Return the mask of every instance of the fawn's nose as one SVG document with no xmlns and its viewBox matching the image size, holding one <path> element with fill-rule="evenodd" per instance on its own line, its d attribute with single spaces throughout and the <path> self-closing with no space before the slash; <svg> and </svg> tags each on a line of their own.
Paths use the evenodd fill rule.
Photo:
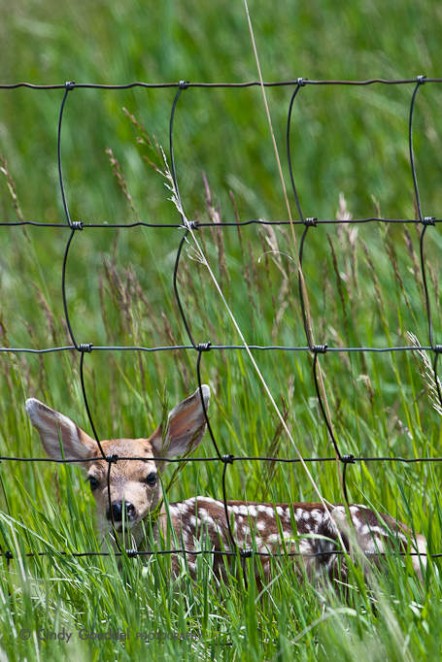
<svg viewBox="0 0 442 662">
<path fill-rule="evenodd" d="M 131 502 L 119 500 L 112 503 L 110 508 L 108 508 L 107 513 L 107 520 L 117 522 L 122 522 L 123 519 L 130 522 L 134 520 L 136 516 L 136 511 L 135 507 Z"/>
</svg>

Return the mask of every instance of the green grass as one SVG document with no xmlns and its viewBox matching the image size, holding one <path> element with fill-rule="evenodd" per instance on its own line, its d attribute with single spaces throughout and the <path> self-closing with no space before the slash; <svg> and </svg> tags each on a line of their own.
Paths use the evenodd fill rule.
<svg viewBox="0 0 442 662">
<path fill-rule="evenodd" d="M 439 580 L 432 563 L 422 586 L 399 558 L 391 558 L 368 591 L 359 568 L 353 570 L 348 598 L 300 580 L 289 560 L 275 561 L 276 580 L 263 591 L 239 574 L 219 587 L 202 557 L 197 581 L 170 579 L 170 558 L 123 559 L 121 570 L 113 557 L 75 557 L 58 553 L 101 549 L 94 527 L 94 503 L 79 468 L 51 464 L 3 462 L 0 466 L 0 544 L 16 558 L 4 564 L 0 584 L 1 648 L 8 659 L 145 659 L 147 655 L 184 659 L 283 660 L 435 660 L 441 654 L 442 600 Z M 133 80 L 243 81 L 257 78 L 243 4 L 219 1 L 206 10 L 197 2 L 165 2 L 148 8 L 136 0 L 116 9 L 105 3 L 73 4 L 20 0 L 1 12 L 0 34 L 5 54 L 0 78 L 6 82 L 127 82 Z M 304 88 L 293 115 L 293 161 L 304 214 L 334 219 L 342 191 L 353 216 L 415 217 L 407 138 L 407 122 L 412 87 Z M 334 346 L 408 345 L 411 331 L 422 345 L 429 343 L 419 256 L 419 227 L 374 225 L 311 228 L 304 248 L 304 270 L 316 341 Z M 250 7 L 265 79 L 439 76 L 439 4 L 395 3 L 381 11 L 373 2 L 338 7 L 328 0 L 320 6 L 255 2 Z M 155 142 L 167 149 L 169 112 L 175 91 L 104 92 L 75 90 L 69 95 L 63 131 L 63 166 L 73 220 L 178 222 L 164 179 L 152 166 L 161 164 Z M 172 272 L 181 231 L 139 228 L 129 230 L 89 229 L 74 235 L 67 268 L 68 307 L 77 342 L 150 346 L 189 343 L 172 291 Z M 212 220 L 216 209 L 222 220 L 288 217 L 259 90 L 188 90 L 184 91 L 177 110 L 175 155 L 182 199 L 189 219 Z M 424 357 L 415 353 L 359 354 L 329 353 L 319 359 L 340 452 L 366 456 L 439 457 L 442 438 L 431 375 Z M 293 242 L 289 229 L 252 226 L 240 230 L 201 229 L 197 235 L 245 337 L 250 344 L 305 345 Z M 0 346 L 44 347 L 69 345 L 61 297 L 61 267 L 68 232 L 64 229 L 0 228 Z M 61 92 L 0 91 L 0 220 L 32 219 L 64 222 L 56 169 L 56 128 Z M 148 435 L 160 419 L 166 393 L 171 405 L 196 388 L 196 353 L 93 352 L 85 356 L 85 388 L 100 437 Z M 295 451 L 269 402 L 245 352 L 212 352 L 202 356 L 202 379 L 212 387 L 211 423 L 222 454 L 295 456 Z M 0 358 L 0 454 L 11 456 L 43 456 L 41 446 L 24 413 L 24 399 L 32 395 L 65 413 L 90 432 L 80 386 L 78 354 L 29 355 L 1 353 Z M 395 516 L 428 536 L 430 552 L 442 552 L 439 464 L 360 463 L 347 469 L 350 499 Z M 334 455 L 315 395 L 311 357 L 303 353 L 255 352 L 254 356 L 303 456 Z M 185 246 L 179 272 L 179 290 L 195 342 L 235 343 L 239 340 L 208 274 L 190 242 Z M 300 466 L 245 461 L 228 466 L 226 482 L 228 497 L 280 501 L 316 500 L 314 489 Z M 437 215 L 440 207 L 440 88 L 428 85 L 420 90 L 416 105 L 415 148 L 424 215 Z M 168 499 L 176 500 L 200 494 L 222 497 L 222 465 L 188 462 L 173 485 Z M 440 226 L 427 229 L 425 252 L 435 333 L 440 343 Z M 291 89 L 271 89 L 268 97 L 285 177 L 289 183 L 284 147 L 285 123 Z M 330 501 L 343 501 L 335 463 L 309 465 L 322 495 Z M 199 455 L 214 456 L 208 435 Z M 51 640 L 53 634 L 73 634 L 69 642 Z M 207 204 L 203 173 L 207 177 L 213 200 Z M 27 552 L 50 552 L 50 557 L 26 557 Z"/>
</svg>

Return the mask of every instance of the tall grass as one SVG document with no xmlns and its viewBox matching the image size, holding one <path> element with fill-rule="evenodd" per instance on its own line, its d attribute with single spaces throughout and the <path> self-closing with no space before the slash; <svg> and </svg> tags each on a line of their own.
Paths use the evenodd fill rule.
<svg viewBox="0 0 442 662">
<path fill-rule="evenodd" d="M 0 543 L 15 559 L 4 560 L 0 583 L 2 648 L 7 659 L 144 659 L 147 655 L 191 659 L 432 660 L 440 657 L 441 591 L 433 563 L 421 586 L 402 558 L 391 558 L 369 590 L 358 567 L 352 571 L 347 597 L 301 580 L 288 559 L 275 560 L 274 582 L 263 590 L 239 573 L 222 585 L 211 576 L 208 558 L 201 557 L 198 581 L 171 578 L 167 555 L 146 560 L 106 557 L 75 557 L 61 552 L 100 551 L 91 497 L 79 470 L 72 466 L 6 462 L 0 466 L 1 491 Z M 214 228 L 201 229 L 197 236 L 249 344 L 305 345 L 291 235 L 286 229 L 254 226 L 219 230 L 217 220 L 286 217 L 259 90 L 234 92 L 185 90 L 179 103 L 176 130 L 176 154 L 181 193 L 188 218 L 214 221 Z M 5 78 L 32 82 L 159 80 L 240 80 L 257 78 L 241 5 L 217 2 L 217 12 L 202 11 L 199 3 L 186 3 L 186 10 L 167 2 L 150 9 L 148 31 L 143 6 L 135 1 L 118 10 L 90 3 L 81 12 L 59 4 L 44 8 L 22 0 L 4 16 L 0 29 L 5 46 L 20 38 L 20 58 L 7 58 Z M 303 208 L 308 216 L 415 216 L 405 134 L 410 88 L 373 88 L 361 91 L 310 87 L 302 91 L 293 124 L 293 157 Z M 419 227 L 370 225 L 310 229 L 305 247 L 304 270 L 316 340 L 338 346 L 408 345 L 411 332 L 417 344 L 427 345 L 427 327 L 419 252 Z M 168 113 L 174 92 L 101 93 L 73 91 L 68 98 L 63 137 L 63 159 L 72 218 L 85 220 L 177 222 L 177 215 L 158 169 L 164 167 L 156 145 L 167 146 Z M 265 78 L 407 76 L 417 73 L 438 74 L 437 3 L 422 12 L 407 2 L 387 9 L 392 22 L 387 27 L 373 2 L 358 10 L 324 2 L 320 12 L 281 1 L 271 11 L 257 2 L 251 9 Z M 77 232 L 71 248 L 67 274 L 69 312 L 78 343 L 154 346 L 188 342 L 172 291 L 172 270 L 181 233 L 175 229 L 104 229 Z M 336 436 L 342 453 L 415 457 L 440 455 L 441 426 L 427 354 L 327 354 L 320 359 Z M 69 344 L 60 291 L 66 229 L 0 229 L 0 345 L 45 347 Z M 93 352 L 85 357 L 86 392 L 100 437 L 148 435 L 160 419 L 166 395 L 171 405 L 196 387 L 196 357 L 193 351 L 159 353 Z M 1 218 L 64 221 L 57 188 L 55 131 L 60 93 L 3 92 L 0 116 Z M 212 386 L 211 422 L 222 453 L 292 457 L 296 455 L 243 351 L 204 353 L 201 376 Z M 78 357 L 74 352 L 39 356 L 0 354 L 0 454 L 31 457 L 44 455 L 24 413 L 24 398 L 37 396 L 89 429 L 80 387 Z M 440 466 L 378 462 L 349 466 L 348 485 L 351 499 L 392 514 L 427 535 L 431 552 L 441 552 Z M 304 353 L 254 353 L 255 358 L 303 456 L 334 455 L 314 391 L 311 357 Z M 188 242 L 181 261 L 178 286 L 195 341 L 236 344 L 237 337 L 205 268 Z M 226 487 L 229 497 L 290 502 L 317 498 L 301 467 L 246 461 L 227 467 Z M 437 178 L 439 155 L 438 88 L 423 87 L 417 105 L 416 154 L 425 213 L 436 214 L 440 200 Z M 168 494 L 171 501 L 199 494 L 222 497 L 222 465 L 188 462 Z M 424 243 L 435 329 L 440 329 L 440 232 L 430 227 Z M 330 501 L 343 500 L 335 463 L 310 465 L 321 493 Z M 283 146 L 289 90 L 274 90 L 268 93 L 278 144 Z M 209 438 L 198 453 L 213 456 Z M 427 39 L 402 39 L 409 29 Z M 26 557 L 26 552 L 51 552 L 51 557 Z"/>
</svg>

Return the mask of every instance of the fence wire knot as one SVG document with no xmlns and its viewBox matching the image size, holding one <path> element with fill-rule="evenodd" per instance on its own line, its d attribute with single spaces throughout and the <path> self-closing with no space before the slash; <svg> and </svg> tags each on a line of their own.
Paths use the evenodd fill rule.
<svg viewBox="0 0 442 662">
<path fill-rule="evenodd" d="M 74 81 L 66 81 L 65 84 L 65 89 L 68 91 L 72 90 L 75 88 L 76 84 Z"/>
<path fill-rule="evenodd" d="M 126 550 L 126 553 L 129 558 L 134 558 L 138 556 L 138 550 L 134 548 L 132 548 Z"/>
<path fill-rule="evenodd" d="M 233 464 L 234 460 L 234 455 L 230 454 L 227 454 L 220 457 L 221 461 L 225 464 Z"/>
<path fill-rule="evenodd" d="M 197 350 L 200 352 L 205 352 L 210 351 L 211 347 L 211 342 L 209 341 L 205 343 L 199 343 L 197 346 Z"/>
<path fill-rule="evenodd" d="M 240 549 L 239 552 L 241 558 L 251 558 L 253 553 L 253 550 L 251 549 Z"/>
<path fill-rule="evenodd" d="M 297 80 L 297 85 L 300 87 L 304 87 L 306 84 L 306 79 L 302 77 L 298 77 Z"/>
<path fill-rule="evenodd" d="M 426 81 L 426 75 L 418 75 L 416 78 L 417 82 L 420 84 L 424 84 Z"/>
<path fill-rule="evenodd" d="M 422 220 L 422 224 L 428 226 L 434 226 L 435 224 L 436 218 L 433 216 L 425 216 Z"/>
<path fill-rule="evenodd" d="M 105 457 L 106 461 L 110 464 L 115 464 L 118 462 L 119 458 L 120 457 L 116 454 L 112 454 L 114 455 L 109 455 Z"/>
<path fill-rule="evenodd" d="M 312 346 L 311 351 L 315 354 L 324 354 L 326 353 L 328 349 L 328 345 L 327 344 L 324 344 L 320 345 L 316 345 Z"/>
<path fill-rule="evenodd" d="M 79 345 L 78 345 L 76 349 L 80 352 L 83 353 L 91 353 L 93 348 L 93 345 L 90 343 L 83 343 Z"/>
<path fill-rule="evenodd" d="M 190 81 L 182 80 L 180 80 L 178 85 L 179 87 L 179 89 L 183 90 L 188 89 L 189 85 L 190 85 Z"/>
<path fill-rule="evenodd" d="M 306 217 L 304 220 L 304 225 L 308 227 L 317 227 L 318 222 L 318 218 L 316 217 Z"/>
<path fill-rule="evenodd" d="M 73 221 L 70 226 L 72 230 L 80 231 L 84 229 L 83 228 L 84 226 L 82 221 Z"/>
<path fill-rule="evenodd" d="M 442 345 L 440 344 L 436 344 L 435 346 L 434 344 L 433 351 L 437 354 L 441 354 L 442 352 Z"/>
<path fill-rule="evenodd" d="M 345 464 L 354 464 L 356 463 L 354 455 L 350 454 L 345 454 L 347 455 L 343 455 L 340 457 L 340 461 Z"/>
</svg>

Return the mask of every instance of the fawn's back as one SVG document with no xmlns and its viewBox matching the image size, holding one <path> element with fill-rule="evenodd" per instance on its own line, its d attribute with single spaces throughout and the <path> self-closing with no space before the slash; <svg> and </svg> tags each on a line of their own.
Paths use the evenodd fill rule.
<svg viewBox="0 0 442 662">
<path fill-rule="evenodd" d="M 371 510 L 361 505 L 350 505 L 348 511 L 344 505 L 327 505 L 320 503 L 304 503 L 276 504 L 256 502 L 230 501 L 226 503 L 206 497 L 194 497 L 181 502 L 169 504 L 169 514 L 176 534 L 175 541 L 178 549 L 186 549 L 189 553 L 189 567 L 193 571 L 196 560 L 190 553 L 197 545 L 201 550 L 201 539 L 206 549 L 211 549 L 221 554 L 214 559 L 215 568 L 222 563 L 222 551 L 236 548 L 261 555 L 264 571 L 268 570 L 270 556 L 289 554 L 302 559 L 302 564 L 312 578 L 319 573 L 345 580 L 346 566 L 342 552 L 361 552 L 376 563 L 391 549 L 401 552 L 411 551 L 414 569 L 420 575 L 426 560 L 426 542 L 423 536 L 413 534 L 405 525 L 386 515 L 381 518 Z"/>
</svg>

